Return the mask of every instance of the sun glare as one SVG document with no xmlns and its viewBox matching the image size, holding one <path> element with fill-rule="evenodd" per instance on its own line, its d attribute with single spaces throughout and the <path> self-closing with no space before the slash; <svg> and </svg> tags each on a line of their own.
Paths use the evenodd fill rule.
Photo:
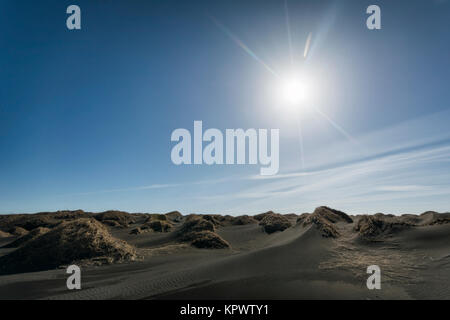
<svg viewBox="0 0 450 320">
<path fill-rule="evenodd" d="M 280 82 L 278 90 L 278 99 L 283 106 L 288 108 L 299 109 L 303 109 L 308 107 L 311 97 L 312 91 L 311 84 L 305 78 L 299 77 L 290 77 Z"/>
</svg>

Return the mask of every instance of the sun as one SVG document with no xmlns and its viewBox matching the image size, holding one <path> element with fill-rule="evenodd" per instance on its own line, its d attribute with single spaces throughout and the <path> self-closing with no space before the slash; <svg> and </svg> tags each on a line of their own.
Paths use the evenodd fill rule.
<svg viewBox="0 0 450 320">
<path fill-rule="evenodd" d="M 277 92 L 279 102 L 285 107 L 291 109 L 304 109 L 308 107 L 312 97 L 312 89 L 311 82 L 305 77 L 296 76 L 292 76 L 284 79 L 279 82 Z"/>
<path fill-rule="evenodd" d="M 280 87 L 280 95 L 283 101 L 288 104 L 297 104 L 301 102 L 305 99 L 306 92 L 304 84 L 299 80 L 297 79 L 290 79 L 285 81 L 284 81 Z"/>
</svg>

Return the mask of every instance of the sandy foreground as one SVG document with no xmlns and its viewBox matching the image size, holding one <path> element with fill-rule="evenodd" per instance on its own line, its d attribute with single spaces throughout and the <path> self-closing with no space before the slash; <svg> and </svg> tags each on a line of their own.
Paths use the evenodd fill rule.
<svg viewBox="0 0 450 320">
<path fill-rule="evenodd" d="M 82 263 L 82 290 L 68 290 L 66 286 L 67 273 L 64 266 L 47 270 L 16 273 L 10 271 L 0 276 L 0 299 L 450 299 L 450 221 L 448 214 L 426 213 L 420 216 L 406 215 L 396 218 L 384 215 L 366 225 L 360 223 L 363 216 L 349 216 L 350 220 L 331 211 L 316 210 L 313 214 L 285 216 L 291 225 L 281 231 L 268 232 L 259 220 L 252 219 L 234 224 L 212 219 L 214 226 L 211 232 L 228 246 L 224 248 L 199 248 L 186 241 L 180 241 L 180 232 L 186 229 L 186 216 L 169 220 L 171 228 L 166 232 L 139 229 L 150 219 L 144 214 L 134 215 L 129 224 L 119 226 L 108 223 L 104 226 L 113 239 L 121 239 L 136 250 L 136 259 L 107 264 Z M 381 290 L 367 290 L 366 281 L 369 276 L 365 271 L 369 265 L 378 265 L 381 269 Z M 0 239 L 0 261 L 15 261 L 4 258 L 19 249 L 7 246 L 22 236 L 5 233 Z"/>
</svg>

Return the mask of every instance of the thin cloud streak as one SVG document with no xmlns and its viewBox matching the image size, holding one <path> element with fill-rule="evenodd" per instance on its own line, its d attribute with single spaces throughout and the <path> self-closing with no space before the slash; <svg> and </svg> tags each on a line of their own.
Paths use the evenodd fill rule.
<svg viewBox="0 0 450 320">
<path fill-rule="evenodd" d="M 319 203 L 332 199 L 336 202 L 351 204 L 362 203 L 369 201 L 381 201 L 414 197 L 428 197 L 436 195 L 444 195 L 450 193 L 450 186 L 444 184 L 450 174 L 435 173 L 436 179 L 436 185 L 407 184 L 410 178 L 410 172 L 425 161 L 437 158 L 450 157 L 450 146 L 440 147 L 435 146 L 428 150 L 409 150 L 393 154 L 385 154 L 381 157 L 324 170 L 286 174 L 282 175 L 277 179 L 258 179 L 254 177 L 252 179 L 259 181 L 258 185 L 239 192 L 197 197 L 203 200 L 226 201 L 230 199 L 250 200 L 254 203 L 259 203 L 262 208 L 264 203 L 282 203 L 297 198 L 299 202 L 303 199 L 308 199 L 312 202 L 319 198 L 323 199 Z M 236 205 L 235 208 L 242 208 L 242 205 Z M 402 181 L 406 183 L 394 184 Z M 429 177 L 433 178 L 431 172 Z"/>
<path fill-rule="evenodd" d="M 137 191 L 144 190 L 183 187 L 191 185 L 216 184 L 225 183 L 241 180 L 256 181 L 260 182 L 292 179 L 311 177 L 329 176 L 328 183 L 337 178 L 333 176 L 340 172 L 352 171 L 351 175 L 366 173 L 376 168 L 391 168 L 395 165 L 398 168 L 401 164 L 405 167 L 414 163 L 421 162 L 441 161 L 443 159 L 447 159 L 450 155 L 450 146 L 440 146 L 444 141 L 438 141 L 423 145 L 397 149 L 383 152 L 373 155 L 344 163 L 339 163 L 331 164 L 326 168 L 319 168 L 312 170 L 277 174 L 272 176 L 251 175 L 241 176 L 234 176 L 181 183 L 161 184 L 155 184 L 125 188 L 120 188 L 70 194 L 71 195 L 89 195 L 105 193 Z M 260 193 L 260 197 L 264 197 L 295 192 L 295 190 L 284 191 L 270 190 L 267 192 Z M 236 198 L 258 198 L 257 193 L 237 193 L 230 195 Z M 285 183 L 275 188 L 282 189 L 287 189 L 291 186 Z M 316 183 L 308 185 L 310 191 Z M 432 149 L 425 149 L 431 145 Z M 299 184 L 294 181 L 294 185 Z M 303 190 L 307 189 L 298 189 L 297 191 Z M 208 196 L 204 198 L 212 198 Z"/>
</svg>

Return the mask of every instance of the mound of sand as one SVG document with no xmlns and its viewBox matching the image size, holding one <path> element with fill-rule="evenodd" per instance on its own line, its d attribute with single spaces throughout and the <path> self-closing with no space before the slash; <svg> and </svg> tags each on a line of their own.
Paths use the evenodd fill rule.
<svg viewBox="0 0 450 320">
<path fill-rule="evenodd" d="M 151 220 L 151 221 L 144 223 L 141 227 L 142 230 L 148 230 L 148 229 L 152 230 L 156 232 L 168 232 L 172 229 L 172 225 L 169 221 L 159 220 Z"/>
<path fill-rule="evenodd" d="M 36 215 L 49 217 L 50 218 L 61 220 L 73 220 L 81 218 L 88 218 L 92 217 L 92 213 L 85 212 L 82 210 L 59 210 L 61 211 L 51 212 L 41 212 L 36 214 Z"/>
<path fill-rule="evenodd" d="M 218 221 L 219 225 L 222 226 L 228 226 L 232 225 L 233 221 L 234 221 L 235 217 L 228 215 L 222 216 L 224 215 L 214 215 L 215 220 Z"/>
<path fill-rule="evenodd" d="M 145 222 L 156 221 L 167 221 L 168 219 L 166 215 L 162 214 L 149 214 Z"/>
<path fill-rule="evenodd" d="M 179 232 L 182 234 L 186 234 L 192 232 L 208 231 L 215 232 L 215 227 L 213 223 L 203 218 L 203 216 L 197 215 L 189 215 L 186 219 L 186 220 L 181 227 Z"/>
<path fill-rule="evenodd" d="M 175 222 L 179 222 L 181 221 L 183 217 L 181 213 L 177 211 L 172 211 L 165 214 L 165 215 L 169 221 Z"/>
<path fill-rule="evenodd" d="M 4 230 L 11 230 L 14 228 L 19 227 L 23 229 L 20 231 L 16 231 L 13 235 L 20 236 L 24 235 L 23 228 L 27 231 L 35 229 L 40 227 L 47 228 L 53 228 L 59 225 L 63 221 L 67 221 L 82 218 L 88 218 L 93 214 L 78 210 L 72 211 L 66 210 L 61 211 L 51 212 L 42 212 L 34 214 L 24 214 L 4 215 L 0 215 L 0 227 Z"/>
<path fill-rule="evenodd" d="M 20 221 L 21 218 L 25 216 L 25 215 L 16 214 L 12 215 L 1 215 L 0 213 L 0 226 L 1 230 L 8 230 L 15 226 L 15 223 L 19 221 Z"/>
<path fill-rule="evenodd" d="M 3 238 L 11 237 L 12 235 L 6 232 L 4 232 L 0 230 L 0 239 Z"/>
<path fill-rule="evenodd" d="M 104 221 L 100 221 L 105 225 L 111 227 L 121 228 L 125 228 L 126 227 L 119 222 L 115 220 L 102 220 Z"/>
<path fill-rule="evenodd" d="M 341 211 L 330 208 L 325 206 L 321 206 L 321 207 L 316 208 L 312 215 L 315 215 L 320 216 L 332 223 L 343 222 L 349 223 L 353 223 L 353 219 L 348 215 L 345 213 Z"/>
<path fill-rule="evenodd" d="M 0 227 L 3 230 L 10 230 L 16 227 L 19 227 L 28 231 L 39 227 L 53 228 L 54 227 L 61 223 L 61 220 L 56 219 L 48 215 L 34 214 L 35 215 L 29 214 L 19 214 L 15 215 L 3 215 L 5 216 L 0 215 Z M 16 235 L 21 235 L 20 233 Z"/>
<path fill-rule="evenodd" d="M 16 226 L 18 227 L 14 227 L 9 230 L 9 233 L 15 236 L 17 236 L 21 237 L 27 234 L 28 234 L 28 230 L 27 230 L 22 227 Z"/>
<path fill-rule="evenodd" d="M 392 214 L 377 213 L 375 214 L 374 215 L 374 216 L 379 217 L 388 217 L 392 218 L 396 216 Z M 417 217 L 417 215 L 403 215 L 406 216 L 413 216 Z"/>
<path fill-rule="evenodd" d="M 198 232 L 191 232 L 183 235 L 179 238 L 183 242 L 190 242 L 191 245 L 199 248 L 216 249 L 229 248 L 230 244 L 214 232 L 208 231 L 202 231 Z"/>
<path fill-rule="evenodd" d="M 238 216 L 234 218 L 231 222 L 232 225 L 244 225 L 257 223 L 258 221 L 254 219 L 254 218 L 247 215 L 241 215 L 243 216 Z"/>
<path fill-rule="evenodd" d="M 301 213 L 303 214 L 299 215 L 296 221 L 297 224 L 302 224 L 307 217 L 311 216 L 311 214 L 309 213 Z"/>
<path fill-rule="evenodd" d="M 298 217 L 298 215 L 294 213 L 290 213 L 288 214 L 284 214 L 285 217 L 289 219 L 297 219 Z"/>
<path fill-rule="evenodd" d="M 384 224 L 396 226 L 414 226 L 418 227 L 425 226 L 438 225 L 443 224 L 450 223 L 450 213 L 439 213 L 432 211 L 428 211 L 419 215 L 411 214 L 404 214 L 400 216 L 396 216 L 391 214 L 378 213 L 372 216 L 376 220 L 371 224 Z M 361 223 L 365 223 L 364 219 Z M 388 228 L 387 226 L 383 228 Z"/>
<path fill-rule="evenodd" d="M 222 239 L 219 235 L 215 233 L 215 228 L 214 224 L 210 221 L 204 218 L 206 216 L 195 215 L 191 215 L 186 218 L 186 220 L 178 232 L 177 236 L 179 241 L 184 242 L 189 242 L 193 246 L 200 248 L 208 248 L 215 249 L 226 248 L 230 247 L 229 243 Z"/>
<path fill-rule="evenodd" d="M 305 216 L 301 223 L 304 227 L 307 226 L 311 225 L 315 227 L 320 233 L 322 237 L 327 238 L 336 238 L 340 236 L 340 234 L 337 229 L 336 226 L 324 217 L 320 215 L 313 214 L 311 215 Z"/>
<path fill-rule="evenodd" d="M 103 223 L 110 226 L 115 226 L 128 227 L 129 225 L 130 224 L 134 222 L 133 216 L 126 212 L 110 210 L 111 211 L 107 211 L 100 213 L 94 214 L 94 218 Z M 116 222 L 111 222 L 114 221 Z"/>
<path fill-rule="evenodd" d="M 450 213 L 439 213 L 432 211 L 428 211 L 423 213 L 420 215 L 420 225 L 436 225 L 450 223 Z"/>
<path fill-rule="evenodd" d="M 22 246 L 31 241 L 46 233 L 50 231 L 50 229 L 48 228 L 42 227 L 38 227 L 14 241 L 4 246 L 3 248 L 16 248 Z"/>
<path fill-rule="evenodd" d="M 197 215 L 199 216 L 205 220 L 210 222 L 216 227 L 222 226 L 226 224 L 224 220 L 219 217 L 221 216 L 217 215 L 214 215 L 208 214 L 206 215 Z"/>
<path fill-rule="evenodd" d="M 348 215 L 341 211 L 330 208 L 325 206 L 322 206 L 315 209 L 315 210 L 312 214 L 306 213 L 301 214 L 297 219 L 297 224 L 301 225 L 305 227 L 311 225 L 315 227 L 320 233 L 322 237 L 329 238 L 336 238 L 340 236 L 340 232 L 335 224 L 340 222 L 347 223 L 353 223 L 353 219 Z"/>
<path fill-rule="evenodd" d="M 422 217 L 417 215 L 411 214 L 404 214 L 399 217 L 397 217 L 393 215 L 387 215 L 379 213 L 378 213 L 374 215 L 374 217 L 380 220 L 391 219 L 396 219 L 400 220 L 405 223 L 410 225 L 419 226 L 423 224 L 424 222 Z"/>
<path fill-rule="evenodd" d="M 260 221 L 259 225 L 263 226 L 264 231 L 269 234 L 279 231 L 283 231 L 288 228 L 292 226 L 291 222 L 285 217 L 284 216 L 280 214 L 270 213 L 266 213 Z"/>
<path fill-rule="evenodd" d="M 392 235 L 413 226 L 413 224 L 407 222 L 401 217 L 393 217 L 377 215 L 371 216 L 365 215 L 360 217 L 357 223 L 353 229 L 358 232 L 361 237 L 369 240 L 373 240 L 380 236 Z"/>
<path fill-rule="evenodd" d="M 434 221 L 429 224 L 430 225 L 438 225 L 450 223 L 450 217 L 441 217 L 434 220 Z"/>
<path fill-rule="evenodd" d="M 173 225 L 172 224 L 164 214 L 147 214 L 144 222 L 141 226 L 134 229 L 130 231 L 130 234 L 135 234 L 135 235 L 150 231 L 161 232 L 168 232 L 172 229 Z"/>
<path fill-rule="evenodd" d="M 25 222 L 22 226 L 24 228 L 28 230 L 32 230 L 39 227 L 52 228 L 60 224 L 62 222 L 61 221 L 50 216 L 33 216 L 30 220 Z"/>
<path fill-rule="evenodd" d="M 267 215 L 270 215 L 275 213 L 272 211 L 267 211 L 267 212 L 255 215 L 253 217 L 255 220 L 260 221 Z"/>
<path fill-rule="evenodd" d="M 0 274 L 37 271 L 51 269 L 63 265 L 80 262 L 86 262 L 90 259 L 101 258 L 108 263 L 132 260 L 136 257 L 135 249 L 125 242 L 112 237 L 106 228 L 94 219 L 89 219 L 83 218 L 68 222 L 64 222 L 59 226 L 29 242 L 7 255 L 0 258 Z"/>
</svg>

